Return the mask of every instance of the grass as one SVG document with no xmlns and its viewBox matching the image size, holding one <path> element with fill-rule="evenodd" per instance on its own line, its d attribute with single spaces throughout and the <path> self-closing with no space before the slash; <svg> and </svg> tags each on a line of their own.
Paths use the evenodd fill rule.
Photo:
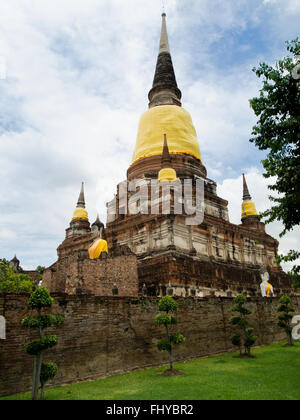
<svg viewBox="0 0 300 420">
<path fill-rule="evenodd" d="M 241 359 L 235 358 L 233 353 L 224 354 L 212 357 L 199 359 L 183 363 L 176 363 L 176 368 L 185 372 L 185 376 L 173 377 L 165 377 L 157 375 L 164 371 L 166 367 L 155 368 L 112 377 L 91 382 L 80 383 L 62 387 L 51 388 L 46 390 L 46 399 L 51 400 L 199 400 L 300 400 L 300 343 L 295 343 L 295 347 L 291 348 L 285 347 L 282 343 L 260 348 L 253 349 L 254 359 Z M 31 398 L 30 392 L 18 395 L 2 398 L 0 400 L 26 400 Z"/>
</svg>

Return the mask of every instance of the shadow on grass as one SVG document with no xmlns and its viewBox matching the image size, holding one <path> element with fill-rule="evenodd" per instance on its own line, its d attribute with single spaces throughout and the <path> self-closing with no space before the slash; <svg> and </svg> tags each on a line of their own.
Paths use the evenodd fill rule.
<svg viewBox="0 0 300 420">
<path fill-rule="evenodd" d="M 158 373 L 159 376 L 171 377 L 176 376 L 181 376 L 186 374 L 182 371 L 181 371 L 174 369 L 169 369 L 161 373 Z"/>
</svg>

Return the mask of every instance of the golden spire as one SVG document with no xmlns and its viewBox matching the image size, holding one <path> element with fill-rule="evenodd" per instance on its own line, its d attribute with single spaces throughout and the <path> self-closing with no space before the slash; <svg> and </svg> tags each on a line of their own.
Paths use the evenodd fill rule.
<svg viewBox="0 0 300 420">
<path fill-rule="evenodd" d="M 249 192 L 248 186 L 246 180 L 245 174 L 243 174 L 243 193 L 242 214 L 242 221 L 249 217 L 252 217 L 259 218 L 257 210 Z"/>
<path fill-rule="evenodd" d="M 84 183 L 82 182 L 81 190 L 79 196 L 76 209 L 74 210 L 72 221 L 77 220 L 88 220 L 88 214 L 86 210 L 85 211 L 85 206 L 84 187 Z"/>
</svg>

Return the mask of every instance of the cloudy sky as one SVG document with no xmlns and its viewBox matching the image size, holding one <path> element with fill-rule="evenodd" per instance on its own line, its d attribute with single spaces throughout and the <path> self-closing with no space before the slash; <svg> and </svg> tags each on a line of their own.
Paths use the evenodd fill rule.
<svg viewBox="0 0 300 420">
<path fill-rule="evenodd" d="M 81 181 L 86 182 L 86 199 L 91 223 L 96 218 L 97 210 L 105 221 L 105 203 L 113 198 L 116 184 L 125 179 L 134 149 L 139 118 L 147 108 L 147 95 L 152 83 L 157 56 L 161 22 L 162 0 L 10 0 L 0 2 L 0 257 L 11 259 L 16 252 L 24 268 L 34 268 L 38 265 L 49 265 L 56 260 L 56 249 L 63 239 L 77 201 Z M 191 113 L 197 130 L 203 161 L 208 170 L 208 176 L 219 183 L 218 194 L 229 201 L 231 222 L 239 223 L 242 191 L 241 173 L 246 172 L 250 189 L 260 212 L 269 206 L 267 182 L 262 176 L 261 160 L 265 157 L 249 140 L 255 118 L 248 101 L 258 93 L 261 83 L 250 69 L 261 61 L 272 63 L 286 54 L 285 41 L 299 36 L 300 1 L 294 0 L 166 0 L 169 37 L 178 84 L 183 93 L 183 106 Z M 299 248 L 299 229 L 281 240 L 280 251 L 285 252 L 292 248 Z M 282 227 L 277 223 L 267 227 L 268 232 L 277 238 Z"/>
</svg>

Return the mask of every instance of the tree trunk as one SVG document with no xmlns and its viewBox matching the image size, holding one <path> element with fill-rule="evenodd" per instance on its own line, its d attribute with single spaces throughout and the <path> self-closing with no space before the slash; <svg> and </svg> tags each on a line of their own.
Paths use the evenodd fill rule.
<svg viewBox="0 0 300 420">
<path fill-rule="evenodd" d="M 37 377 L 37 392 L 38 392 L 41 385 L 40 384 L 41 367 L 42 363 L 43 355 L 41 352 L 38 358 Z"/>
<path fill-rule="evenodd" d="M 45 384 L 42 384 L 41 387 L 41 400 L 44 400 L 45 398 Z"/>
<path fill-rule="evenodd" d="M 173 370 L 173 360 L 172 345 L 170 341 L 170 337 L 168 325 L 166 325 L 166 329 L 168 338 L 170 345 L 169 357 L 170 363 L 170 369 Z"/>
<path fill-rule="evenodd" d="M 33 378 L 34 376 L 33 390 L 32 400 L 38 400 L 38 396 L 40 385 L 41 363 L 42 365 L 42 353 L 38 354 L 35 359 L 34 373 Z"/>
<path fill-rule="evenodd" d="M 35 357 L 34 366 L 33 380 L 32 399 L 34 400 L 38 400 L 38 396 L 40 385 L 40 380 L 41 368 L 43 357 L 42 351 L 40 354 L 39 354 Z M 44 332 L 42 328 L 39 328 L 40 338 L 41 339 L 45 336 Z M 39 317 L 41 314 L 40 308 L 38 312 Z"/>
<path fill-rule="evenodd" d="M 291 332 L 287 332 L 288 340 L 288 344 L 289 346 L 293 346 L 294 345 L 293 341 L 292 334 Z"/>
<path fill-rule="evenodd" d="M 246 328 L 243 327 L 243 331 L 244 343 L 244 354 L 248 354 L 248 349 L 246 345 L 245 344 L 247 340 L 247 337 Z M 244 320 L 244 317 L 243 318 Z"/>
<path fill-rule="evenodd" d="M 37 400 L 35 391 L 36 387 L 37 370 L 37 356 L 35 356 L 34 359 L 33 375 L 32 386 L 32 400 Z"/>
<path fill-rule="evenodd" d="M 170 369 L 173 370 L 173 358 L 172 347 L 169 353 L 170 363 Z"/>
</svg>

